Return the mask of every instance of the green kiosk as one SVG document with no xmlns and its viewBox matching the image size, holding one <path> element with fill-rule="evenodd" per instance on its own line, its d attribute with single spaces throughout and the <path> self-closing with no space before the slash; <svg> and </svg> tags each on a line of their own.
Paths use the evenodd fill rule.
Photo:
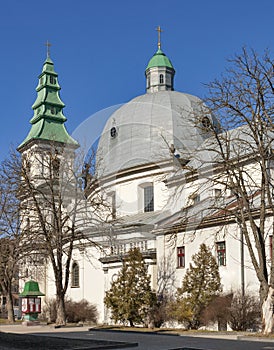
<svg viewBox="0 0 274 350">
<path fill-rule="evenodd" d="M 19 295 L 21 298 L 21 308 L 23 320 L 24 321 L 28 324 L 33 324 L 37 323 L 38 315 L 41 311 L 41 298 L 38 296 L 42 296 L 46 295 L 40 292 L 38 282 L 31 280 L 27 282 L 26 281 L 23 292 Z"/>
</svg>

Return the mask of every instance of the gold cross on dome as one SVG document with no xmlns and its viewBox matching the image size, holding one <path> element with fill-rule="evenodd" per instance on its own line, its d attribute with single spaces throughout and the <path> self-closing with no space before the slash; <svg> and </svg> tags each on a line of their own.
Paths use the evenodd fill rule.
<svg viewBox="0 0 274 350">
<path fill-rule="evenodd" d="M 51 56 L 50 55 L 50 47 L 53 45 L 47 40 L 46 44 L 45 44 L 47 47 L 47 57 Z"/>
<path fill-rule="evenodd" d="M 158 49 L 162 48 L 161 47 L 161 32 L 163 32 L 163 31 L 159 25 L 156 29 L 158 33 Z"/>
</svg>

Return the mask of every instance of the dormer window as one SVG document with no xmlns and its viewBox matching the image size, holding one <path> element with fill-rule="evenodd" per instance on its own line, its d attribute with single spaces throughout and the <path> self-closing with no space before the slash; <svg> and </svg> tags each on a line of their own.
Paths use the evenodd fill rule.
<svg viewBox="0 0 274 350">
<path fill-rule="evenodd" d="M 200 196 L 201 195 L 197 194 L 193 197 L 193 203 L 194 205 L 199 203 L 200 201 Z"/>
<path fill-rule="evenodd" d="M 163 74 L 160 74 L 159 79 L 159 83 L 162 84 L 164 83 L 164 78 Z"/>
<path fill-rule="evenodd" d="M 222 190 L 219 188 L 215 188 L 214 191 L 214 195 L 215 199 L 220 199 L 222 195 Z"/>
</svg>

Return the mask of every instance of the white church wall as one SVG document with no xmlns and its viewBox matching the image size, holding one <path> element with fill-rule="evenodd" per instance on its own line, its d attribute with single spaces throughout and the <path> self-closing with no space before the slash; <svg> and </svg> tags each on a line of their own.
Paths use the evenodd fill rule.
<svg viewBox="0 0 274 350">
<path fill-rule="evenodd" d="M 102 263 L 98 260 L 100 256 L 98 249 L 91 247 L 81 251 L 78 250 L 74 251 L 73 255 L 72 264 L 75 260 L 79 265 L 79 287 L 72 287 L 71 280 L 69 286 L 67 296 L 74 300 L 79 301 L 84 299 L 91 303 L 95 305 L 98 311 L 99 319 L 97 320 L 101 323 L 103 320 L 104 307 L 103 303 L 104 295 L 104 273 L 102 269 Z"/>
<path fill-rule="evenodd" d="M 104 308 L 103 300 L 104 298 L 104 271 L 102 270 L 102 266 L 99 260 L 100 256 L 99 250 L 95 248 L 89 247 L 85 251 L 76 249 L 73 252 L 71 266 L 75 261 L 79 266 L 79 286 L 72 286 L 71 274 L 70 272 L 70 277 L 68 289 L 66 294 L 66 298 L 70 298 L 75 301 L 80 301 L 84 299 L 96 306 L 99 315 L 98 322 L 103 322 Z M 46 295 L 46 300 L 54 299 L 56 295 L 55 282 L 52 268 L 50 262 L 46 265 L 47 271 L 46 285 L 41 279 L 41 289 Z"/>
<path fill-rule="evenodd" d="M 154 211 L 160 210 L 164 208 L 167 203 L 169 194 L 167 189 L 161 177 L 157 176 L 146 176 L 139 179 L 125 181 L 121 184 L 117 184 L 115 187 L 116 193 L 116 203 L 117 215 L 121 216 L 125 215 L 129 215 L 136 214 L 144 211 L 144 197 L 143 195 L 144 187 L 150 184 L 154 186 Z"/>
<path fill-rule="evenodd" d="M 129 215 L 134 214 L 138 212 L 138 203 L 137 190 L 137 186 L 136 181 L 128 181 L 128 182 L 121 184 L 117 185 L 116 188 L 117 211 L 118 216 Z"/>
<path fill-rule="evenodd" d="M 241 244 L 237 225 L 230 225 L 223 227 L 211 228 L 184 233 L 180 232 L 171 237 L 161 235 L 157 236 L 157 252 L 158 274 L 162 260 L 166 258 L 169 262 L 168 268 L 173 272 L 175 277 L 174 290 L 181 286 L 185 273 L 188 268 L 192 260 L 192 256 L 197 253 L 201 244 L 204 243 L 210 248 L 217 261 L 218 259 L 216 245 L 217 242 L 225 242 L 226 261 L 224 266 L 219 266 L 219 271 L 224 292 L 229 292 L 239 290 L 241 289 Z M 244 246 L 244 260 L 243 264 L 244 268 L 244 280 L 245 286 L 248 291 L 255 292 L 258 290 L 258 283 L 253 266 L 252 266 L 246 246 Z M 177 267 L 177 247 L 184 247 L 185 257 L 185 267 Z"/>
</svg>

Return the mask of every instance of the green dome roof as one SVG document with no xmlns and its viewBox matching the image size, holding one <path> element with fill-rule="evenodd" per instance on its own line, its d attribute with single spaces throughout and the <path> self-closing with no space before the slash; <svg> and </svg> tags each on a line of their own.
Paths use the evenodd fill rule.
<svg viewBox="0 0 274 350">
<path fill-rule="evenodd" d="M 162 52 L 160 48 L 158 50 L 153 56 L 150 60 L 146 68 L 146 70 L 153 67 L 168 67 L 174 69 L 172 64 L 168 57 Z"/>
<path fill-rule="evenodd" d="M 38 282 L 31 280 L 27 282 L 26 281 L 23 292 L 18 296 L 42 296 L 46 295 L 44 293 L 40 292 Z"/>
</svg>

